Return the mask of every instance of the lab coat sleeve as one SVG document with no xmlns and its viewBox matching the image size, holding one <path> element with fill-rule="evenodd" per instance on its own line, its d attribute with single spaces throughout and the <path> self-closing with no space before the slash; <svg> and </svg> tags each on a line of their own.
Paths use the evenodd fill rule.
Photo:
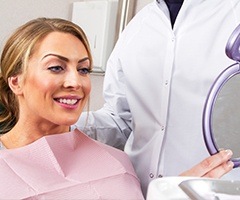
<svg viewBox="0 0 240 200">
<path fill-rule="evenodd" d="M 104 106 L 100 110 L 87 112 L 82 113 L 82 114 L 75 126 L 76 127 L 84 132 L 91 137 L 99 141 L 117 148 L 123 149 L 127 139 L 130 134 L 132 130 L 131 123 L 132 119 L 125 92 L 125 80 L 123 72 L 122 72 L 120 59 L 118 57 L 117 48 L 115 48 L 110 57 L 108 61 L 106 73 L 104 78 L 104 82 L 103 89 L 105 102 Z"/>
</svg>

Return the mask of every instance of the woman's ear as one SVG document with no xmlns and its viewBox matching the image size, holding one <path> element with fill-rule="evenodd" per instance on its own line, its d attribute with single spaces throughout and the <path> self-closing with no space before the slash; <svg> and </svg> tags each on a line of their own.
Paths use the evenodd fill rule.
<svg viewBox="0 0 240 200">
<path fill-rule="evenodd" d="M 8 84 L 11 89 L 15 95 L 21 95 L 22 93 L 22 77 L 21 75 L 18 75 L 10 77 L 8 79 Z"/>
</svg>

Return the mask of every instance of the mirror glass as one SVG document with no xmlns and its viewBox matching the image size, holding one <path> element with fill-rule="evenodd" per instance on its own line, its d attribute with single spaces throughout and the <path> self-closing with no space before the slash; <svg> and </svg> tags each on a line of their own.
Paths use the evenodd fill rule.
<svg viewBox="0 0 240 200">
<path fill-rule="evenodd" d="M 233 153 L 232 161 L 234 162 L 234 167 L 240 166 L 240 63 L 239 65 L 240 57 L 240 24 L 233 32 L 228 41 L 226 48 L 226 52 L 227 56 L 237 62 L 232 65 L 228 67 L 218 76 L 210 89 L 209 93 L 206 100 L 203 112 L 203 130 L 205 142 L 208 150 L 211 155 L 215 154 L 221 149 L 231 149 Z"/>
<path fill-rule="evenodd" d="M 240 138 L 240 76 L 238 72 L 237 74 L 230 77 L 218 94 L 216 98 L 216 101 L 214 105 L 214 111 L 212 117 L 212 121 L 211 121 L 213 133 L 215 140 L 215 142 L 219 148 L 231 149 L 234 153 L 233 158 L 240 158 L 240 142 L 239 144 Z M 227 137 L 225 137 L 226 135 L 227 133 Z"/>
</svg>

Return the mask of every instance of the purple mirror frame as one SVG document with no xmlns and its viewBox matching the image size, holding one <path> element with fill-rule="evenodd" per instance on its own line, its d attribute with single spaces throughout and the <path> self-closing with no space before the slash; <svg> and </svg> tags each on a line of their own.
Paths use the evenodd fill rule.
<svg viewBox="0 0 240 200">
<path fill-rule="evenodd" d="M 217 78 L 211 88 L 208 94 L 205 104 L 203 112 L 203 118 L 202 116 L 203 121 L 202 128 L 203 128 L 203 132 L 205 143 L 210 154 L 212 155 L 217 153 L 218 151 L 217 144 L 215 143 L 214 134 L 212 128 L 212 114 L 218 93 L 220 92 L 222 88 L 229 79 L 238 74 L 240 74 L 240 67 L 239 63 L 235 63 L 224 70 Z M 234 164 L 234 168 L 240 166 L 240 161 L 239 159 L 235 159 L 233 158 L 232 160 Z"/>
<path fill-rule="evenodd" d="M 240 74 L 240 23 L 234 30 L 230 36 L 227 42 L 225 50 L 226 55 L 231 59 L 235 61 L 237 61 L 238 62 L 234 64 L 225 69 L 217 78 L 210 89 L 205 104 L 203 112 L 202 122 L 204 139 L 208 150 L 211 155 L 216 154 L 218 151 L 217 145 L 216 145 L 213 133 L 212 126 L 212 110 L 213 112 L 215 102 L 218 95 L 222 88 L 229 79 L 234 76 L 238 74 Z M 232 160 L 234 164 L 234 168 L 240 166 L 240 161 L 239 159 L 235 159 L 233 158 Z"/>
</svg>

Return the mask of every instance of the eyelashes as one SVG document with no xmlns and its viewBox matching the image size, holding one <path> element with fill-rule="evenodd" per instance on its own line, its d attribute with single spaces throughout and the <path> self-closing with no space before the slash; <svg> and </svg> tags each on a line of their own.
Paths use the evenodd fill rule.
<svg viewBox="0 0 240 200">
<path fill-rule="evenodd" d="M 54 73 L 60 73 L 65 71 L 66 69 L 67 68 L 59 65 L 55 65 L 57 66 L 52 66 L 48 67 L 48 70 Z M 79 74 L 87 75 L 85 74 L 89 74 L 93 71 L 89 68 L 91 67 L 80 67 L 78 69 L 77 67 L 77 71 L 79 72 Z"/>
<path fill-rule="evenodd" d="M 89 67 L 84 67 L 86 68 L 82 68 L 78 69 L 79 73 L 84 74 L 89 74 L 93 71 L 92 70 L 91 71 Z"/>
<path fill-rule="evenodd" d="M 52 67 L 48 67 L 48 71 L 49 70 L 52 72 L 57 72 L 55 73 L 60 72 L 64 70 L 62 66 L 50 66 Z"/>
</svg>

